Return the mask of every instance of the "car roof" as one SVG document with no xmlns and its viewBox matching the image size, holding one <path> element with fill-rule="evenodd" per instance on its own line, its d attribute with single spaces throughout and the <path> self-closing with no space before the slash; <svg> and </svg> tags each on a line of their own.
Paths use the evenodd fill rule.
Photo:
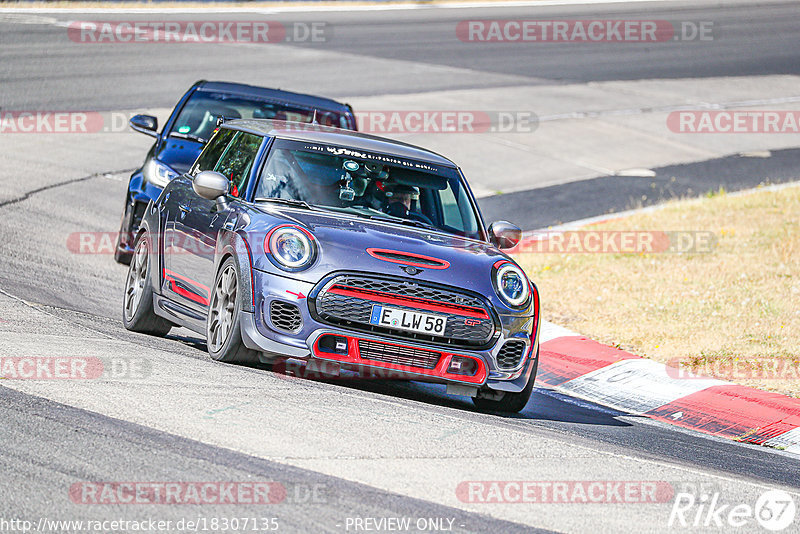
<svg viewBox="0 0 800 534">
<path fill-rule="evenodd" d="M 197 84 L 197 91 L 228 93 L 238 95 L 282 101 L 309 108 L 319 108 L 328 111 L 334 111 L 351 113 L 351 108 L 347 105 L 328 98 L 294 92 L 230 82 L 208 81 L 202 81 Z"/>
<path fill-rule="evenodd" d="M 266 119 L 236 119 L 224 123 L 223 127 L 244 131 L 255 134 L 293 140 L 307 141 L 340 146 L 388 155 L 392 155 L 414 160 L 450 167 L 458 167 L 452 161 L 432 151 L 399 141 L 342 129 L 313 124 L 272 120 Z"/>
</svg>

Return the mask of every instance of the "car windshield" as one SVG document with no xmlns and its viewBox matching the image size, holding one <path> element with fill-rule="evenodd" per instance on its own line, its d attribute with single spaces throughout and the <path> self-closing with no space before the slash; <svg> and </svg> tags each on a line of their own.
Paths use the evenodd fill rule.
<svg viewBox="0 0 800 534">
<path fill-rule="evenodd" d="M 434 229 L 447 233 L 477 239 L 481 238 L 480 227 L 474 207 L 456 169 L 394 156 L 309 142 L 280 140 L 275 141 L 261 173 L 255 196 L 256 201 L 302 201 L 308 205 L 368 218 L 380 219 L 408 225 Z"/>
<path fill-rule="evenodd" d="M 170 135 L 206 142 L 212 135 L 217 127 L 217 118 L 234 119 L 269 119 L 310 123 L 314 121 L 322 125 L 346 129 L 352 129 L 348 115 L 316 109 L 316 118 L 314 109 L 300 107 L 285 103 L 221 93 L 213 93 L 197 91 L 189 99 L 179 114 L 170 131 Z"/>
</svg>

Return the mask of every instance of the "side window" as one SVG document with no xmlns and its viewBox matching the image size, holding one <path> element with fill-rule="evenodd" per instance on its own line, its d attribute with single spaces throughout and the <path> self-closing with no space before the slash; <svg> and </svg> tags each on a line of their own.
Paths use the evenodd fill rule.
<svg viewBox="0 0 800 534">
<path fill-rule="evenodd" d="M 255 158 L 263 140 L 262 136 L 241 132 L 236 132 L 235 136 L 219 160 L 214 170 L 226 176 L 231 182 L 231 195 L 237 197 L 245 191 L 250 174 Z"/>
<path fill-rule="evenodd" d="M 214 170 L 216 165 L 229 142 L 237 132 L 232 130 L 222 129 L 210 140 L 196 161 L 191 172 L 193 176 L 202 171 Z"/>
<path fill-rule="evenodd" d="M 465 188 L 461 185 L 459 181 L 452 179 L 448 181 L 448 187 L 440 192 L 440 197 L 443 219 L 445 225 L 465 236 L 475 238 L 479 236 L 479 230 L 477 224 L 476 214 L 473 210 L 468 194 Z"/>
<path fill-rule="evenodd" d="M 442 204 L 443 220 L 444 224 L 451 228 L 462 232 L 465 230 L 462 217 L 453 191 L 448 185 L 447 189 L 440 191 L 440 199 Z"/>
</svg>

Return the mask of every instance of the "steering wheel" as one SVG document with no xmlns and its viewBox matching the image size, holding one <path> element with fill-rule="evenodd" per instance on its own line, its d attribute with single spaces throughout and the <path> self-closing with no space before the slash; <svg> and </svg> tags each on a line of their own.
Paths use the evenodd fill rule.
<svg viewBox="0 0 800 534">
<path fill-rule="evenodd" d="M 435 226 L 431 220 L 425 215 L 419 212 L 409 210 L 408 214 L 408 218 L 416 220 L 422 222 L 431 226 Z"/>
<path fill-rule="evenodd" d="M 428 217 L 421 213 L 407 209 L 405 205 L 401 202 L 392 202 L 388 204 L 385 212 L 394 217 L 412 219 L 433 226 L 435 226 Z"/>
</svg>

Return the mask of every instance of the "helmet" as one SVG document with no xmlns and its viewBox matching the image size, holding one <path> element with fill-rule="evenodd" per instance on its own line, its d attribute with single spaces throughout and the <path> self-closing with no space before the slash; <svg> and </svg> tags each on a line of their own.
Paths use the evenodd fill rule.
<svg viewBox="0 0 800 534">
<path fill-rule="evenodd" d="M 395 184 L 386 186 L 385 193 L 390 202 L 397 196 L 401 195 L 406 194 L 410 195 L 412 200 L 418 200 L 420 192 L 418 187 L 402 184 Z"/>
</svg>

